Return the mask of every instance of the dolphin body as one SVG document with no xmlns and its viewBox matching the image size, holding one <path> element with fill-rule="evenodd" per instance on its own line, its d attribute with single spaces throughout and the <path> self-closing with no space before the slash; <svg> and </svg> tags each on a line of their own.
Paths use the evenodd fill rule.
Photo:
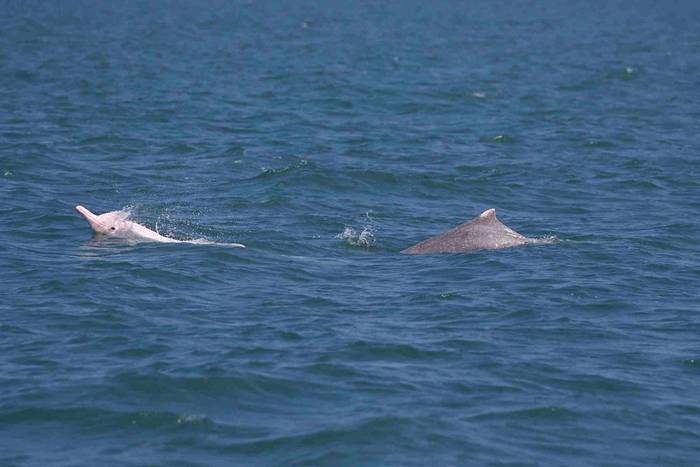
<svg viewBox="0 0 700 467">
<path fill-rule="evenodd" d="M 501 223 L 497 218 L 495 208 L 490 208 L 473 219 L 439 235 L 430 238 L 402 251 L 403 254 L 462 253 L 466 253 L 482 249 L 498 249 L 532 243 L 539 243 L 538 239 L 530 239 L 518 233 Z"/>
<path fill-rule="evenodd" d="M 109 212 L 99 215 L 93 213 L 83 206 L 79 205 L 74 208 L 88 223 L 95 233 L 110 237 L 124 239 L 135 242 L 185 243 L 200 244 L 212 243 L 205 240 L 198 240 L 184 241 L 166 237 L 135 222 L 128 220 L 129 213 L 124 211 L 115 211 Z M 237 243 L 227 243 L 222 245 L 234 247 L 245 248 L 244 245 Z"/>
</svg>

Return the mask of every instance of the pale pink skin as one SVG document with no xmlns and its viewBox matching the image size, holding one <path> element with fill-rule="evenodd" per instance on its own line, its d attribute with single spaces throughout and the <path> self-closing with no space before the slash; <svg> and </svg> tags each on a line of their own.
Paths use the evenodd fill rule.
<svg viewBox="0 0 700 467">
<path fill-rule="evenodd" d="M 137 223 L 128 220 L 128 213 L 121 211 L 115 211 L 97 215 L 82 206 L 78 205 L 75 209 L 87 221 L 90 226 L 96 233 L 117 238 L 122 238 L 137 241 L 148 241 L 168 243 L 176 243 L 180 241 L 163 236 Z"/>
<path fill-rule="evenodd" d="M 83 206 L 78 205 L 75 209 L 88 223 L 93 230 L 98 234 L 118 238 L 126 239 L 133 242 L 148 242 L 175 243 L 186 243 L 200 245 L 217 245 L 226 247 L 241 248 L 245 248 L 244 244 L 236 243 L 218 243 L 209 241 L 205 239 L 191 240 L 178 240 L 166 237 L 139 224 L 128 220 L 129 213 L 124 211 L 115 211 L 97 215 L 91 212 Z"/>
<path fill-rule="evenodd" d="M 166 237 L 135 222 L 128 220 L 129 213 L 124 211 L 114 211 L 98 215 L 94 214 L 83 206 L 78 205 L 75 208 L 80 215 L 85 219 L 93 230 L 98 234 L 116 238 L 120 238 L 135 242 L 187 243 L 194 244 L 203 245 L 207 244 L 238 248 L 245 248 L 245 246 L 239 243 L 216 243 L 204 239 L 194 240 L 178 240 Z"/>
</svg>

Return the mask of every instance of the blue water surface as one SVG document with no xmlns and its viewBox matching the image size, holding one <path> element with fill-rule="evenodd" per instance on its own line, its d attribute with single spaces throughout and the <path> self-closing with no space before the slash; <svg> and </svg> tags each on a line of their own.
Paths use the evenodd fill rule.
<svg viewBox="0 0 700 467">
<path fill-rule="evenodd" d="M 159 1 L 0 1 L 0 465 L 697 465 L 700 454 L 700 3 L 689 1 L 400 1 L 378 2 Z M 555 239 L 553 244 L 453 255 L 405 256 L 400 250 L 467 220 L 494 206 L 503 222 L 526 236 Z M 173 238 L 245 243 L 246 250 L 210 245 L 109 242 L 96 238 L 73 208 L 79 203 L 98 213 L 126 209 L 134 219 Z"/>
</svg>

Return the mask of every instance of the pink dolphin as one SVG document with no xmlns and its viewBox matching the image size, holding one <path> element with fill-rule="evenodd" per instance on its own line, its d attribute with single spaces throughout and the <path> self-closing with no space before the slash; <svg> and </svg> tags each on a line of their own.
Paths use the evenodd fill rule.
<svg viewBox="0 0 700 467">
<path fill-rule="evenodd" d="M 129 213 L 125 211 L 115 211 L 109 212 L 99 215 L 93 213 L 83 206 L 78 205 L 75 208 L 80 215 L 86 220 L 95 233 L 111 237 L 120 238 L 132 241 L 143 242 L 180 243 L 192 243 L 196 244 L 213 243 L 205 240 L 200 240 L 182 241 L 163 236 L 156 232 L 128 219 Z M 237 243 L 228 243 L 220 245 L 244 248 L 244 245 Z"/>
</svg>

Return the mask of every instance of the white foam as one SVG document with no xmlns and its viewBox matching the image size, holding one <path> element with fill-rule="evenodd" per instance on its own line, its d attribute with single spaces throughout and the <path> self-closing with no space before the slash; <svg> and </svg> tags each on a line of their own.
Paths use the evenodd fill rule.
<svg viewBox="0 0 700 467">
<path fill-rule="evenodd" d="M 365 226 L 360 233 L 351 227 L 345 227 L 342 233 L 336 235 L 336 238 L 343 240 L 350 245 L 354 246 L 371 247 L 375 242 L 375 238 L 370 226 Z"/>
<path fill-rule="evenodd" d="M 212 241 L 202 238 L 198 239 L 190 240 L 180 240 L 177 242 L 183 243 L 187 243 L 197 245 L 206 245 L 219 246 L 233 248 L 246 248 L 246 246 L 242 244 L 238 243 L 216 242 Z"/>
<path fill-rule="evenodd" d="M 559 242 L 559 238 L 553 235 L 545 235 L 547 236 L 539 237 L 528 237 L 528 243 L 535 244 L 553 244 Z"/>
</svg>

